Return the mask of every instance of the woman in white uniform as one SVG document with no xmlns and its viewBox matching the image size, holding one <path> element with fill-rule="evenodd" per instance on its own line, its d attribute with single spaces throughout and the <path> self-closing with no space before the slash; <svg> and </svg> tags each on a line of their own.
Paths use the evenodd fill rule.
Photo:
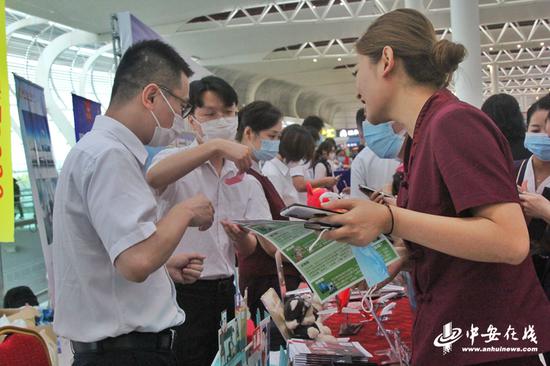
<svg viewBox="0 0 550 366">
<path fill-rule="evenodd" d="M 287 127 L 282 131 L 281 140 L 277 157 L 265 163 L 262 169 L 262 173 L 269 178 L 287 206 L 296 203 L 300 202 L 299 194 L 293 184 L 291 173 L 291 169 L 299 165 L 302 160 L 306 162 L 311 161 L 314 149 L 314 141 L 310 133 L 304 128 L 298 125 L 292 125 Z"/>
<path fill-rule="evenodd" d="M 550 108 L 550 94 L 537 102 L 529 109 L 537 112 L 531 114 L 528 123 L 528 131 L 525 138 L 525 146 L 533 155 L 528 159 L 516 162 L 516 181 L 521 192 L 520 197 L 522 206 L 526 216 L 531 244 L 531 253 L 537 275 L 547 295 L 550 300 L 550 231 L 548 226 L 550 220 L 550 138 L 548 134 L 550 130 Z"/>
</svg>

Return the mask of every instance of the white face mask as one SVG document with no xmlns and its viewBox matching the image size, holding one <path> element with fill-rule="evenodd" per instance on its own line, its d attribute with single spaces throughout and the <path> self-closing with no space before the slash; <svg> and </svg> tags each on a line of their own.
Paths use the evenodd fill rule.
<svg viewBox="0 0 550 366">
<path fill-rule="evenodd" d="M 335 160 L 336 154 L 337 153 L 332 152 L 330 154 L 329 152 L 328 158 L 329 156 L 329 160 Z"/>
<path fill-rule="evenodd" d="M 153 111 L 150 111 L 157 124 L 152 139 L 147 145 L 157 147 L 166 146 L 173 142 L 177 137 L 183 134 L 186 130 L 185 121 L 182 116 L 176 113 L 175 112 L 161 90 L 159 90 L 161 95 L 167 104 L 174 115 L 172 126 L 171 128 L 165 128 L 161 126 L 159 121 Z"/>
<path fill-rule="evenodd" d="M 229 140 L 234 140 L 236 135 L 238 125 L 238 121 L 237 116 L 232 117 L 224 117 L 209 121 L 201 123 L 200 124 L 201 129 L 203 133 L 203 137 L 205 141 L 214 139 L 219 138 Z"/>
</svg>

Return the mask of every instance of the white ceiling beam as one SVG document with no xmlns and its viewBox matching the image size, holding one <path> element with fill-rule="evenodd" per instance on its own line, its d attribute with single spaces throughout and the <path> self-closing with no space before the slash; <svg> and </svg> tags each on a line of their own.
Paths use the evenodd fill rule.
<svg viewBox="0 0 550 366">
<path fill-rule="evenodd" d="M 373 15 L 364 17 L 333 20 L 327 19 L 321 22 L 288 22 L 277 24 L 272 24 L 228 27 L 222 31 L 214 29 L 188 31 L 171 34 L 163 34 L 163 27 L 155 27 L 156 31 L 166 36 L 169 41 L 190 53 L 198 56 L 202 59 L 221 58 L 226 57 L 228 51 L 234 54 L 269 52 L 276 48 L 286 46 L 289 40 L 299 43 L 337 38 L 355 37 L 360 36 L 377 16 Z M 536 18 L 545 13 L 548 4 L 536 1 L 528 6 L 518 4 L 502 5 L 497 12 L 494 7 L 480 7 L 480 16 L 483 22 L 490 19 L 489 23 L 497 23 L 503 19 L 518 20 L 533 19 L 532 12 Z M 437 29 L 449 27 L 449 10 L 432 10 L 429 15 Z M 229 50 L 220 48 L 219 44 L 231 44 L 235 46 Z M 250 37 L 250 26 L 254 29 L 254 37 Z M 239 41 L 247 38 L 247 43 Z M 277 33 L 277 37 L 272 36 Z"/>
<path fill-rule="evenodd" d="M 376 7 L 381 14 L 384 14 L 388 12 L 387 7 L 386 9 L 384 2 L 380 0 L 374 0 L 374 3 Z"/>
<path fill-rule="evenodd" d="M 330 0 L 326 7 L 325 8 L 325 9 L 321 16 L 321 19 L 325 19 L 334 4 L 335 0 Z"/>
</svg>

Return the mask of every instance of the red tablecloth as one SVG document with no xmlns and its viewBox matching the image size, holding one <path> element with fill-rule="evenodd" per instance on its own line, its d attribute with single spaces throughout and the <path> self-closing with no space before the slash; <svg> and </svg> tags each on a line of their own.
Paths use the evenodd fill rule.
<svg viewBox="0 0 550 366">
<path fill-rule="evenodd" d="M 412 327 L 414 320 L 414 314 L 409 303 L 408 298 L 405 297 L 398 300 L 393 312 L 388 321 L 384 322 L 385 329 L 399 329 L 401 333 L 401 337 L 410 349 L 411 345 L 411 337 Z M 388 349 L 389 346 L 384 336 L 376 336 L 377 328 L 376 322 L 373 320 L 362 324 L 364 325 L 356 335 L 350 337 L 350 341 L 357 341 L 363 345 L 374 357 L 370 361 L 380 364 L 381 362 L 386 360 L 384 356 L 377 356 L 374 352 Z M 333 335 L 338 336 L 340 326 L 345 320 L 347 314 L 334 314 L 324 321 L 324 324 L 332 330 Z M 365 319 L 361 314 L 348 314 L 350 323 L 358 323 Z"/>
</svg>

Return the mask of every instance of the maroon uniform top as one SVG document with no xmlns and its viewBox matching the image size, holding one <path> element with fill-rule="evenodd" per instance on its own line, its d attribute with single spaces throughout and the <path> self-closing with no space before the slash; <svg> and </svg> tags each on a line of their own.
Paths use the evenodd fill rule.
<svg viewBox="0 0 550 366">
<path fill-rule="evenodd" d="M 413 332 L 413 365 L 465 365 L 521 357 L 550 350 L 550 306 L 536 277 L 531 259 L 527 258 L 519 265 L 475 262 L 454 257 L 407 241 L 413 260 L 413 279 L 418 305 Z M 440 89 L 426 102 L 419 115 L 412 140 L 408 139 L 405 154 L 405 177 L 398 195 L 398 206 L 419 212 L 451 217 L 472 217 L 471 209 L 490 204 L 519 201 L 512 170 L 512 156 L 507 142 L 496 126 L 483 112 L 459 100 L 446 89 Z M 538 352 L 468 352 L 461 347 L 538 347 Z M 530 336 L 529 326 L 534 330 L 535 337 Z"/>
<path fill-rule="evenodd" d="M 251 255 L 244 257 L 238 256 L 239 266 L 239 287 L 243 290 L 250 285 L 251 281 L 260 276 L 273 276 L 277 277 L 275 259 L 267 254 L 259 244 Z M 269 179 L 253 169 L 249 169 L 247 173 L 255 177 L 261 184 L 270 208 L 273 220 L 289 220 L 280 215 L 280 211 L 285 207 L 284 202 Z M 284 270 L 285 275 L 292 275 L 298 277 L 300 276 L 299 272 L 295 269 L 293 265 L 287 262 L 283 262 Z M 249 288 L 249 296 L 251 290 Z"/>
</svg>

